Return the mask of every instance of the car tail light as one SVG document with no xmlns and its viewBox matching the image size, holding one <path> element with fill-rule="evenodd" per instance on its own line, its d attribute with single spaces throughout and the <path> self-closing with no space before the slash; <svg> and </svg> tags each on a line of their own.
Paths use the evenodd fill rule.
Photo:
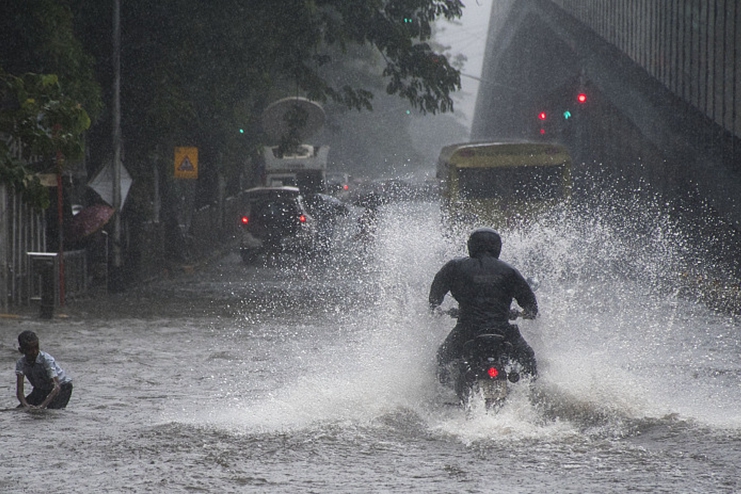
<svg viewBox="0 0 741 494">
<path fill-rule="evenodd" d="M 299 217 L 299 222 L 301 223 L 305 223 L 306 221 L 306 216 L 302 214 Z"/>
<path fill-rule="evenodd" d="M 249 219 L 248 216 L 242 216 L 241 219 L 241 224 L 243 225 L 247 225 L 249 223 Z"/>
</svg>

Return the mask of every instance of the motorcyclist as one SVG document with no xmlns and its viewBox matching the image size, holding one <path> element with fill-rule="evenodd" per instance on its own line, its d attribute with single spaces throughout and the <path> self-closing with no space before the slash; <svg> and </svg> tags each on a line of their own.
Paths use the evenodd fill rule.
<svg viewBox="0 0 741 494">
<path fill-rule="evenodd" d="M 446 263 L 435 276 L 430 289 L 429 302 L 432 310 L 436 311 L 449 291 L 459 305 L 458 322 L 438 350 L 437 359 L 440 368 L 460 355 L 463 344 L 479 334 L 496 333 L 503 335 L 513 347 L 513 358 L 521 363 L 523 373 L 535 376 L 537 372 L 535 353 L 522 336 L 517 326 L 509 323 L 511 302 L 514 298 L 523 310 L 522 318 L 534 319 L 539 311 L 535 295 L 528 283 L 518 270 L 499 259 L 502 243 L 500 235 L 491 228 L 480 228 L 472 232 L 467 243 L 469 257 L 454 259 Z"/>
</svg>

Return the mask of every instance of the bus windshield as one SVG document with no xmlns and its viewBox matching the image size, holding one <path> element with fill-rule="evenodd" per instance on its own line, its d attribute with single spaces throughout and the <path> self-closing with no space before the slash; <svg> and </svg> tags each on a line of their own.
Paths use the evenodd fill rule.
<svg viewBox="0 0 741 494">
<path fill-rule="evenodd" d="M 564 194 L 563 179 L 565 165 L 560 165 L 481 168 L 458 168 L 458 185 L 460 198 L 469 200 L 486 199 L 521 200 L 540 200 L 561 199 Z"/>
</svg>

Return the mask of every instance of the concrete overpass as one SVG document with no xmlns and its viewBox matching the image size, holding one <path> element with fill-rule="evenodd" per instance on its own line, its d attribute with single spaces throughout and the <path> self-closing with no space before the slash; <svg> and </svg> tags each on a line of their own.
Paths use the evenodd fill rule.
<svg viewBox="0 0 741 494">
<path fill-rule="evenodd" d="M 694 195 L 708 202 L 737 232 L 741 230 L 741 3 L 734 0 L 494 0 L 482 77 L 472 128 L 472 140 L 515 138 L 558 140 L 568 145 L 576 161 L 575 184 L 583 192 L 596 180 L 627 191 L 645 187 L 674 198 Z M 577 94 L 587 95 L 584 103 L 577 102 Z"/>
</svg>

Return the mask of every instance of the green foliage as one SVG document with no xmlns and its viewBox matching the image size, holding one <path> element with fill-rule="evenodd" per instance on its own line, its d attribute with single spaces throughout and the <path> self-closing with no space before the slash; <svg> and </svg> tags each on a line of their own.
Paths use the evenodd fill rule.
<svg viewBox="0 0 741 494">
<path fill-rule="evenodd" d="M 74 33 L 72 13 L 66 1 L 52 0 L 4 2 L 0 19 L 0 140 L 0 181 L 20 193 L 26 201 L 38 208 L 46 208 L 49 204 L 48 193 L 35 174 L 51 165 L 58 152 L 68 160 L 82 158 L 82 132 L 90 126 L 90 119 L 83 106 L 96 115 L 102 110 L 101 89 L 94 76 L 94 62 Z"/>
<path fill-rule="evenodd" d="M 97 116 L 102 108 L 101 91 L 94 72 L 94 59 L 84 49 L 73 28 L 73 16 L 67 1 L 54 0 L 4 1 L 0 18 L 0 66 L 7 72 L 13 74 L 35 73 L 56 74 L 68 97 L 81 103 L 91 115 Z"/>
<path fill-rule="evenodd" d="M 138 183 L 151 177 L 153 163 L 171 173 L 171 148 L 184 144 L 199 147 L 199 187 L 214 183 L 215 171 L 225 175 L 228 183 L 239 183 L 238 176 L 244 172 L 246 158 L 263 144 L 260 122 L 262 111 L 272 101 L 290 95 L 301 95 L 320 102 L 356 110 L 372 110 L 375 95 L 385 93 L 398 96 L 421 113 L 447 112 L 454 108 L 450 94 L 460 87 L 459 73 L 429 40 L 435 19 L 460 17 L 463 5 L 460 0 L 173 0 L 127 0 L 121 3 L 122 131 L 126 144 L 126 166 Z M 79 0 L 70 4 L 75 27 L 83 45 L 98 61 L 98 79 L 106 91 L 112 86 L 111 41 L 113 0 Z M 330 67 L 339 64 L 354 65 L 353 52 L 359 46 L 373 51 L 378 63 L 364 65 L 369 77 L 361 81 L 332 78 Z M 101 163 L 110 153 L 110 130 L 103 126 L 90 132 L 91 163 Z M 292 146 L 289 135 L 284 146 Z"/>
<path fill-rule="evenodd" d="M 296 86 L 311 99 L 322 102 L 331 99 L 354 109 L 371 108 L 372 92 L 349 85 L 335 87 L 322 77 L 322 68 L 332 57 L 328 48 L 337 47 L 343 51 L 352 45 L 369 45 L 378 50 L 386 63 L 380 76 L 391 79 L 385 90 L 390 94 L 398 94 L 423 113 L 452 111 L 451 92 L 460 88 L 460 73 L 448 63 L 444 55 L 435 53 L 428 42 L 432 34 L 432 23 L 440 17 L 451 19 L 461 16 L 463 5 L 459 0 L 374 0 L 358 1 L 336 0 L 284 0 L 279 3 L 260 1 L 240 2 L 251 6 L 250 13 L 255 13 L 251 23 L 259 37 L 251 44 L 265 54 L 266 70 L 295 82 Z"/>
<path fill-rule="evenodd" d="M 64 94 L 55 75 L 26 74 L 20 77 L 7 74 L 0 67 L 0 99 L 3 103 L 0 113 L 0 134 L 6 136 L 7 142 L 0 143 L 0 181 L 21 193 L 28 202 L 39 208 L 48 207 L 49 202 L 46 192 L 35 175 L 46 164 L 57 158 L 78 159 L 83 156 L 82 134 L 90 125 L 90 118 L 82 106 Z M 18 151 L 12 152 L 9 146 L 11 142 L 16 144 Z M 62 161 L 56 165 L 61 169 Z"/>
<path fill-rule="evenodd" d="M 8 147 L 6 143 L 0 141 L 0 183 L 6 185 L 21 195 L 27 203 L 37 209 L 44 209 L 48 208 L 50 204 L 49 195 L 46 187 L 43 186 L 37 176 L 30 173 L 24 161 L 13 159 L 8 151 Z"/>
<path fill-rule="evenodd" d="M 2 84 L 3 99 L 15 100 L 16 106 L 0 113 L 0 130 L 21 140 L 23 144 L 23 158 L 29 159 L 33 156 L 49 157 L 59 152 L 67 159 L 74 160 L 83 157 L 83 149 L 81 135 L 90 125 L 90 118 L 80 104 L 65 95 L 62 91 L 56 75 L 23 74 L 20 78 L 0 72 L 0 80 Z"/>
</svg>

